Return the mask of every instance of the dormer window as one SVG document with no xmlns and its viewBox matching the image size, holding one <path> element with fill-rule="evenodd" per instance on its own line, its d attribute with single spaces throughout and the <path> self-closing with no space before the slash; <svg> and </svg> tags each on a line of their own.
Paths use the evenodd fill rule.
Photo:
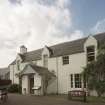
<svg viewBox="0 0 105 105">
<path fill-rule="evenodd" d="M 63 56 L 62 59 L 63 65 L 68 64 L 69 64 L 69 56 Z"/>
<path fill-rule="evenodd" d="M 87 48 L 87 61 L 88 63 L 94 61 L 95 59 L 95 46 L 90 46 L 88 47 Z"/>
<path fill-rule="evenodd" d="M 48 65 L 48 55 L 43 55 L 43 63 L 44 67 L 46 67 L 47 69 Z"/>
</svg>

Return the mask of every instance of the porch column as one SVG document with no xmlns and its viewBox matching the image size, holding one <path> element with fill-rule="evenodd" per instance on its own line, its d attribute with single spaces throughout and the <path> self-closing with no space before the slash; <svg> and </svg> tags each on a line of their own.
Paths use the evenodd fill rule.
<svg viewBox="0 0 105 105">
<path fill-rule="evenodd" d="M 29 94 L 29 89 L 30 91 L 29 86 L 29 79 L 28 75 L 24 75 L 22 78 L 22 93 L 25 94 Z"/>
<path fill-rule="evenodd" d="M 42 86 L 41 81 L 42 83 L 42 77 L 36 73 L 34 76 L 34 94 L 37 95 L 42 95 Z"/>
</svg>

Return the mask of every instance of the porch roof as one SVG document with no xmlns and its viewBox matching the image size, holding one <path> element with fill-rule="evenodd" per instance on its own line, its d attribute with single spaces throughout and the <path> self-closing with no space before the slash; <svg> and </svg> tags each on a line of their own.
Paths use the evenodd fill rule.
<svg viewBox="0 0 105 105">
<path fill-rule="evenodd" d="M 35 72 L 36 72 L 40 75 L 46 75 L 51 76 L 55 76 L 54 73 L 50 72 L 47 68 L 39 66 L 32 64 L 27 64 L 23 70 L 21 71 L 23 72 L 20 72 L 21 77 L 23 74 L 24 76 L 24 72 L 29 65 Z M 30 73 L 29 72 L 29 74 L 30 74 Z"/>
</svg>

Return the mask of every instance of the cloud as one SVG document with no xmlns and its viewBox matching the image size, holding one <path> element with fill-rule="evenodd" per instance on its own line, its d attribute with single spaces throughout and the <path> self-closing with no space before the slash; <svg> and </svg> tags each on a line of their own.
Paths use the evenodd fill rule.
<svg viewBox="0 0 105 105">
<path fill-rule="evenodd" d="M 105 19 L 98 21 L 94 27 L 92 28 L 91 32 L 94 34 L 105 32 Z"/>
<path fill-rule="evenodd" d="M 83 32 L 79 30 L 75 30 L 71 35 L 71 40 L 74 40 L 84 37 L 84 33 Z"/>
<path fill-rule="evenodd" d="M 72 20 L 72 16 L 71 11 L 68 7 L 68 3 L 70 7 L 71 3 L 71 0 L 1 0 L 0 3 L 0 49 L 0 57 L 4 59 L 1 61 L 0 62 L 0 66 L 5 66 L 10 63 L 14 58 L 15 60 L 16 52 L 18 47 L 23 44 L 27 46 L 29 50 L 33 50 L 44 46 L 46 45 L 50 46 L 50 45 L 65 41 L 72 40 L 82 37 L 83 35 L 82 31 L 78 30 L 79 29 L 72 31 L 72 24 L 73 26 Z"/>
<path fill-rule="evenodd" d="M 13 4 L 21 4 L 21 0 L 8 0 Z"/>
</svg>

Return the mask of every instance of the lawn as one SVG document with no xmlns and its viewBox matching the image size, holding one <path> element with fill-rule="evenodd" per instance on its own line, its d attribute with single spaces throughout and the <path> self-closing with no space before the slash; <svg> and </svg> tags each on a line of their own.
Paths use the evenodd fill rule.
<svg viewBox="0 0 105 105">
<path fill-rule="evenodd" d="M 90 96 L 88 97 L 87 98 L 87 102 L 92 103 L 101 103 L 99 102 L 105 103 L 105 97 L 100 97 Z"/>
<path fill-rule="evenodd" d="M 87 97 L 86 98 L 86 103 L 105 103 L 105 97 L 97 97 L 93 96 L 89 96 Z M 79 101 L 83 102 L 83 97 L 71 97 L 73 98 L 69 100 L 71 101 Z"/>
</svg>

